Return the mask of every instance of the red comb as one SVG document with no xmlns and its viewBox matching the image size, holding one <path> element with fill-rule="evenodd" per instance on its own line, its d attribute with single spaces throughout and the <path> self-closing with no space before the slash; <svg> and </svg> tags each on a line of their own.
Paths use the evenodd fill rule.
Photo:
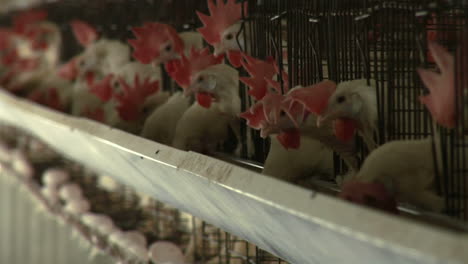
<svg viewBox="0 0 468 264">
<path fill-rule="evenodd" d="M 38 22 L 46 20 L 48 15 L 46 11 L 44 10 L 28 10 L 30 11 L 23 12 L 17 15 L 13 18 L 13 25 L 14 31 L 21 34 L 24 33 L 29 25 L 34 24 Z"/>
<path fill-rule="evenodd" d="M 182 54 L 184 49 L 184 44 L 182 40 L 179 36 L 176 30 L 172 27 L 166 24 L 148 22 L 150 23 L 146 23 L 141 27 L 136 27 L 132 28 L 132 31 L 136 37 L 136 39 L 129 39 L 128 43 L 134 48 L 133 57 L 134 58 L 142 63 L 147 64 L 151 63 L 152 61 L 160 56 L 160 51 L 161 45 L 165 43 L 170 40 L 172 40 L 174 49 L 177 54 Z"/>
<path fill-rule="evenodd" d="M 290 100 L 291 99 L 287 97 L 286 96 L 284 100 L 283 100 L 281 109 L 284 111 L 294 124 L 297 127 L 299 127 L 301 123 L 305 121 L 309 115 L 309 112 L 307 112 L 305 107 L 301 104 Z"/>
<path fill-rule="evenodd" d="M 379 183 L 365 183 L 354 181 L 350 181 L 345 183 L 339 196 L 341 198 L 357 204 L 360 204 L 386 211 L 393 213 L 398 213 L 397 207 L 397 203 L 395 199 L 387 190 L 383 184 Z"/>
<path fill-rule="evenodd" d="M 257 100 L 261 100 L 265 96 L 267 92 L 268 84 L 267 80 L 271 80 L 276 73 L 274 62 L 268 62 L 256 59 L 245 54 L 243 54 L 245 61 L 242 61 L 241 64 L 245 70 L 249 73 L 250 77 L 239 77 L 240 81 L 251 88 L 247 93 Z"/>
<path fill-rule="evenodd" d="M 238 21 L 242 18 L 242 3 L 236 3 L 235 0 L 227 0 L 226 4 L 223 0 L 217 0 L 215 5 L 214 1 L 208 0 L 208 5 L 210 16 L 209 16 L 197 11 L 197 15 L 204 25 L 205 26 L 197 30 L 202 34 L 204 38 L 209 44 L 213 45 L 221 41 L 221 35 L 225 30 Z M 244 12 L 246 16 L 247 10 L 247 1 L 244 4 Z"/>
<path fill-rule="evenodd" d="M 150 81 L 150 77 L 146 78 L 142 84 L 138 75 L 135 75 L 134 83 L 132 87 L 124 80 L 120 78 L 119 81 L 123 89 L 123 93 L 114 96 L 119 103 L 117 110 L 121 118 L 126 121 L 134 121 L 140 118 L 141 114 L 140 110 L 146 98 L 151 95 L 159 91 L 159 81 Z"/>
<path fill-rule="evenodd" d="M 111 83 L 114 77 L 113 74 L 109 74 L 103 79 L 91 85 L 90 90 L 90 92 L 94 94 L 104 102 L 105 102 L 109 101 L 112 97 L 113 93 L 113 91 Z"/>
<path fill-rule="evenodd" d="M 292 102 L 297 102 L 304 105 L 308 111 L 320 115 L 324 111 L 328 104 L 328 100 L 334 92 L 336 88 L 336 84 L 332 81 L 326 80 L 311 86 L 300 88 L 293 90 L 287 95 Z"/>
<path fill-rule="evenodd" d="M 420 101 L 427 107 L 435 121 L 441 125 L 448 128 L 453 128 L 456 122 L 455 103 L 454 64 L 454 58 L 446 49 L 434 42 L 429 43 L 429 49 L 433 55 L 436 63 L 439 68 L 441 73 L 437 73 L 423 69 L 417 69 L 421 79 L 430 92 L 430 95 L 420 96 Z"/>
<path fill-rule="evenodd" d="M 283 104 L 284 96 L 280 94 L 270 93 L 263 98 L 255 104 L 251 106 L 249 110 L 241 114 L 241 117 L 247 120 L 248 125 L 255 129 L 262 129 L 262 123 L 276 124 L 280 117 L 281 112 Z"/>
<path fill-rule="evenodd" d="M 254 129 L 260 130 L 262 127 L 262 123 L 266 122 L 266 118 L 263 105 L 262 103 L 257 103 L 245 112 L 241 113 L 239 116 L 247 121 L 247 125 Z"/>
<path fill-rule="evenodd" d="M 264 108 L 264 113 L 266 117 L 266 121 L 271 124 L 276 124 L 278 121 L 280 117 L 283 105 L 283 102 L 285 98 L 283 95 L 279 94 L 269 93 L 271 94 L 267 94 L 262 100 L 261 103 L 263 104 Z"/>
<path fill-rule="evenodd" d="M 300 136 L 300 132 L 298 129 L 294 128 L 295 129 L 290 129 L 277 135 L 276 137 L 285 149 L 298 149 L 300 146 L 300 141 L 301 137 Z"/>
<path fill-rule="evenodd" d="M 282 71 L 282 80 L 283 85 L 282 86 L 280 81 L 275 81 L 271 79 L 265 79 L 268 84 L 269 87 L 273 88 L 276 92 L 281 94 L 285 94 L 289 92 L 289 81 L 288 83 L 289 75 L 284 71 Z M 277 64 L 276 63 L 274 64 L 277 74 L 279 73 L 279 69 Z"/>
<path fill-rule="evenodd" d="M 191 83 L 191 76 L 213 65 L 219 64 L 223 61 L 224 55 L 217 56 L 217 57 L 210 53 L 208 48 L 197 50 L 192 46 L 189 59 L 183 54 L 181 59 L 173 62 L 169 65 L 171 65 L 170 71 L 167 73 L 176 81 L 178 85 L 185 89 L 189 87 Z"/>
<path fill-rule="evenodd" d="M 74 80 L 76 79 L 78 75 L 77 58 L 74 58 L 67 63 L 61 66 L 60 67 L 58 70 L 58 76 L 64 79 L 69 80 Z"/>
<path fill-rule="evenodd" d="M 438 17 L 434 12 L 427 21 L 426 33 L 428 46 L 432 42 L 440 41 L 441 40 L 449 42 L 449 43 L 457 41 L 457 30 L 440 30 L 440 28 L 437 28 L 441 21 L 437 21 Z M 461 26 L 457 20 L 443 17 L 443 23 L 451 28 L 455 28 Z M 427 61 L 431 63 L 435 63 L 435 59 L 429 49 L 427 52 Z"/>
<path fill-rule="evenodd" d="M 89 45 L 98 39 L 98 35 L 97 32 L 94 27 L 83 21 L 79 20 L 74 20 L 71 22 L 71 26 L 76 39 L 83 46 L 87 46 Z"/>
</svg>

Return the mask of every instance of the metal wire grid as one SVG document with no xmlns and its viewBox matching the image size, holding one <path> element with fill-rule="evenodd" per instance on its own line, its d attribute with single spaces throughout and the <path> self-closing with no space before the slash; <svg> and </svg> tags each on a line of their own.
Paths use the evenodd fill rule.
<svg viewBox="0 0 468 264">
<path fill-rule="evenodd" d="M 274 57 L 280 68 L 288 70 L 286 61 L 284 61 L 283 55 L 287 50 L 287 44 L 285 36 L 287 21 L 287 13 L 289 2 L 276 0 L 272 1 L 266 1 L 249 0 L 241 2 L 248 2 L 248 13 L 246 17 L 243 13 L 243 29 L 241 33 L 246 40 L 245 52 L 254 57 L 265 60 L 268 57 Z M 255 149 L 255 153 L 253 157 L 248 157 L 243 150 L 243 157 L 252 159 L 263 163 L 269 151 L 269 140 L 265 140 L 261 138 L 259 132 L 249 128 L 243 123 L 241 127 L 241 132 L 243 136 L 242 142 L 248 141 L 247 132 L 253 141 Z M 240 89 L 240 95 L 242 99 L 242 110 L 245 111 L 252 105 L 253 101 L 247 94 L 248 89 L 245 85 L 241 84 Z M 247 76 L 247 73 L 242 69 L 240 69 L 241 76 Z M 247 147 L 244 142 L 244 150 Z"/>
<path fill-rule="evenodd" d="M 201 228 L 202 241 L 200 259 L 201 263 L 218 264 L 285 264 L 288 263 L 271 254 L 239 238 L 221 230 L 213 226 L 203 222 Z"/>
<path fill-rule="evenodd" d="M 452 30 L 456 26 L 456 31 L 450 31 L 443 27 L 441 29 L 441 41 L 445 41 L 450 48 L 456 48 L 455 57 L 455 82 L 456 96 L 455 103 L 457 121 L 455 129 L 448 129 L 438 128 L 439 136 L 436 140 L 440 140 L 441 150 L 441 164 L 438 164 L 443 172 L 439 176 L 439 190 L 445 197 L 447 214 L 451 216 L 465 220 L 468 220 L 468 208 L 467 204 L 468 196 L 466 179 L 468 175 L 467 164 L 467 154 L 468 144 L 466 140 L 466 121 L 468 105 L 467 94 L 468 81 L 466 71 L 468 64 L 468 52 L 467 48 L 468 40 L 468 31 L 465 29 L 468 21 L 467 13 L 460 10 L 452 10 L 456 15 L 455 17 L 445 18 L 446 23 L 451 25 Z"/>
</svg>

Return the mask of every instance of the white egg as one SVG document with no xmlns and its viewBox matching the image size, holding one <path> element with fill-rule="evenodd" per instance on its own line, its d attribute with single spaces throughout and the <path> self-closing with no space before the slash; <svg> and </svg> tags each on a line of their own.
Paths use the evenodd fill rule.
<svg viewBox="0 0 468 264">
<path fill-rule="evenodd" d="M 138 258 L 139 260 L 148 261 L 149 257 L 147 248 L 137 244 L 129 244 L 127 248 L 129 252 Z"/>
<path fill-rule="evenodd" d="M 65 209 L 66 212 L 76 215 L 79 215 L 89 211 L 90 207 L 90 205 L 88 201 L 84 199 L 80 199 L 82 200 L 73 200 L 67 203 L 64 209 Z"/>
<path fill-rule="evenodd" d="M 124 235 L 126 239 L 126 240 L 134 244 L 136 244 L 142 247 L 146 247 L 147 245 L 147 241 L 145 236 L 139 231 L 126 231 L 125 233 L 124 231 Z"/>
<path fill-rule="evenodd" d="M 83 224 L 88 225 L 86 226 L 94 227 L 95 223 L 96 223 L 100 220 L 97 220 L 101 217 L 99 215 L 91 212 L 86 212 L 88 213 L 84 213 L 81 217 L 81 220 Z"/>
<path fill-rule="evenodd" d="M 58 193 L 56 189 L 45 186 L 41 188 L 41 193 L 51 205 L 54 205 L 58 203 L 59 202 L 59 198 Z"/>
<path fill-rule="evenodd" d="M 81 188 L 80 187 L 80 186 L 74 183 L 70 183 L 65 185 L 64 185 L 60 188 L 59 195 L 59 196 L 61 199 L 66 201 L 79 200 L 83 197 Z"/>
<path fill-rule="evenodd" d="M 122 186 L 118 182 L 111 177 L 103 175 L 102 175 L 98 177 L 98 186 L 103 189 L 112 192 L 116 191 Z"/>
<path fill-rule="evenodd" d="M 116 230 L 110 234 L 109 237 L 109 242 L 116 245 L 121 245 L 124 240 L 126 239 L 124 234 L 123 232 L 119 230 Z"/>
<path fill-rule="evenodd" d="M 111 218 L 106 215 L 100 214 L 90 213 L 86 213 L 81 216 L 81 218 L 82 222 L 87 226 L 99 232 L 99 234 L 104 235 L 109 235 L 115 231 L 117 229 L 114 224 Z"/>
<path fill-rule="evenodd" d="M 152 261 L 156 263 L 175 264 L 185 264 L 186 262 L 184 255 L 182 251 L 178 246 L 173 243 L 165 241 L 159 241 L 152 244 L 149 249 L 149 256 Z"/>
<path fill-rule="evenodd" d="M 138 195 L 140 199 L 139 200 L 139 205 L 142 207 L 149 207 L 155 204 L 155 200 L 150 196 L 145 194 L 143 194 L 140 193 L 136 195 Z"/>
<path fill-rule="evenodd" d="M 29 179 L 30 178 L 34 175 L 34 169 L 32 165 L 28 160 L 24 153 L 21 151 L 14 151 L 12 158 L 12 166 L 13 170 L 22 176 Z"/>
<path fill-rule="evenodd" d="M 42 178 L 43 183 L 47 186 L 49 186 L 55 188 L 69 180 L 69 176 L 68 172 L 62 169 L 54 168 L 50 168 L 52 169 L 48 169 L 43 173 Z"/>
<path fill-rule="evenodd" d="M 111 218 L 105 215 L 100 215 L 96 224 L 96 226 L 99 232 L 103 235 L 108 235 L 112 233 L 116 228 Z"/>
</svg>

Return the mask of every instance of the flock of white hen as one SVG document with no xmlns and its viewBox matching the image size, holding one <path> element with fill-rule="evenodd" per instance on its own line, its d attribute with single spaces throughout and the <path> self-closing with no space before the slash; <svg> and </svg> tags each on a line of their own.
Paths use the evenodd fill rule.
<svg viewBox="0 0 468 264">
<path fill-rule="evenodd" d="M 337 83 L 327 80 L 308 86 L 289 87 L 287 71 L 279 67 L 273 57 L 261 60 L 242 53 L 250 37 L 241 33 L 243 10 L 247 13 L 248 7 L 234 1 L 208 0 L 209 14 L 197 13 L 204 26 L 196 32 L 178 32 L 167 24 L 148 22 L 131 30 L 135 36 L 126 43 L 100 37 L 92 25 L 74 19 L 70 24 L 77 40 L 84 50 L 66 63 L 60 64 L 61 34 L 59 28 L 47 19 L 47 13 L 42 11 L 28 11 L 14 17 L 12 27 L 0 30 L 1 59 L 0 82 L 5 89 L 44 105 L 77 116 L 90 118 L 109 125 L 179 149 L 211 153 L 228 140 L 230 129 L 241 141 L 240 128 L 243 118 L 252 129 L 260 130 L 262 137 L 271 137 L 271 147 L 263 173 L 293 182 L 306 175 L 326 175 L 333 179 L 333 152 L 338 153 L 349 168 L 348 174 L 337 181 L 342 189 L 340 196 L 351 201 L 395 212 L 397 202 L 408 202 L 425 209 L 439 212 L 444 210 L 443 198 L 436 194 L 434 184 L 435 172 L 431 138 L 411 141 L 395 141 L 379 146 L 374 139 L 378 120 L 376 90 L 373 80 L 360 79 Z M 452 55 L 436 43 L 429 43 L 429 49 L 441 73 L 419 69 L 418 74 L 431 93 L 413 104 L 424 103 L 437 124 L 450 128 L 455 127 L 454 90 L 454 64 Z M 355 135 L 361 136 L 370 153 L 360 168 L 354 142 Z M 253 103 L 246 112 L 241 113 L 241 99 L 239 95 L 239 81 L 249 87 L 248 93 Z M 160 90 L 163 86 L 161 74 L 163 68 L 172 79 L 173 93 Z M 239 77 L 240 66 L 246 70 L 250 76 Z M 248 138 L 248 154 L 254 153 L 253 145 Z M 213 54 L 208 47 L 203 47 L 203 40 L 215 48 Z"/>
</svg>

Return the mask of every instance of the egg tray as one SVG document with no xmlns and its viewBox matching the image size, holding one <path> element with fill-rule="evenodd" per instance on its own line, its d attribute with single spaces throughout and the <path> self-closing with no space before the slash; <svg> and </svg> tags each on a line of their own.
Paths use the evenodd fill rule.
<svg viewBox="0 0 468 264">
<path fill-rule="evenodd" d="M 190 244 L 193 250 L 190 263 L 209 263 L 213 264 L 236 263 L 242 264 L 247 263 L 269 264 L 286 262 L 248 243 L 217 228 L 180 211 L 148 197 L 140 197 L 129 187 L 117 184 L 112 191 L 105 189 L 104 184 L 99 185 L 99 178 L 107 176 L 100 176 L 86 168 L 62 157 L 40 141 L 15 128 L 5 125 L 0 125 L 0 130 L 2 145 L 8 148 L 23 151 L 31 163 L 34 172 L 29 179 L 22 174 L 22 170 L 7 162 L 1 162 L 3 172 L 16 180 L 18 184 L 22 184 L 39 203 L 41 207 L 57 221 L 61 221 L 72 227 L 85 241 L 102 253 L 109 255 L 118 260 L 133 263 L 147 263 L 130 254 L 127 249 L 108 240 L 105 234 L 96 233 L 92 228 L 83 223 L 79 216 L 63 211 L 64 202 L 57 204 L 52 203 L 41 193 L 41 189 L 44 185 L 44 173 L 51 168 L 68 171 L 69 179 L 68 183 L 75 183 L 80 186 L 84 196 L 90 203 L 90 212 L 109 216 L 120 230 L 136 230 L 144 234 L 149 244 L 158 241 L 169 241 L 179 245 L 186 253 Z M 40 157 L 40 153 L 48 153 L 48 157 Z M 146 199 L 143 206 L 141 199 Z M 32 150 L 30 145 L 36 145 Z"/>
</svg>

